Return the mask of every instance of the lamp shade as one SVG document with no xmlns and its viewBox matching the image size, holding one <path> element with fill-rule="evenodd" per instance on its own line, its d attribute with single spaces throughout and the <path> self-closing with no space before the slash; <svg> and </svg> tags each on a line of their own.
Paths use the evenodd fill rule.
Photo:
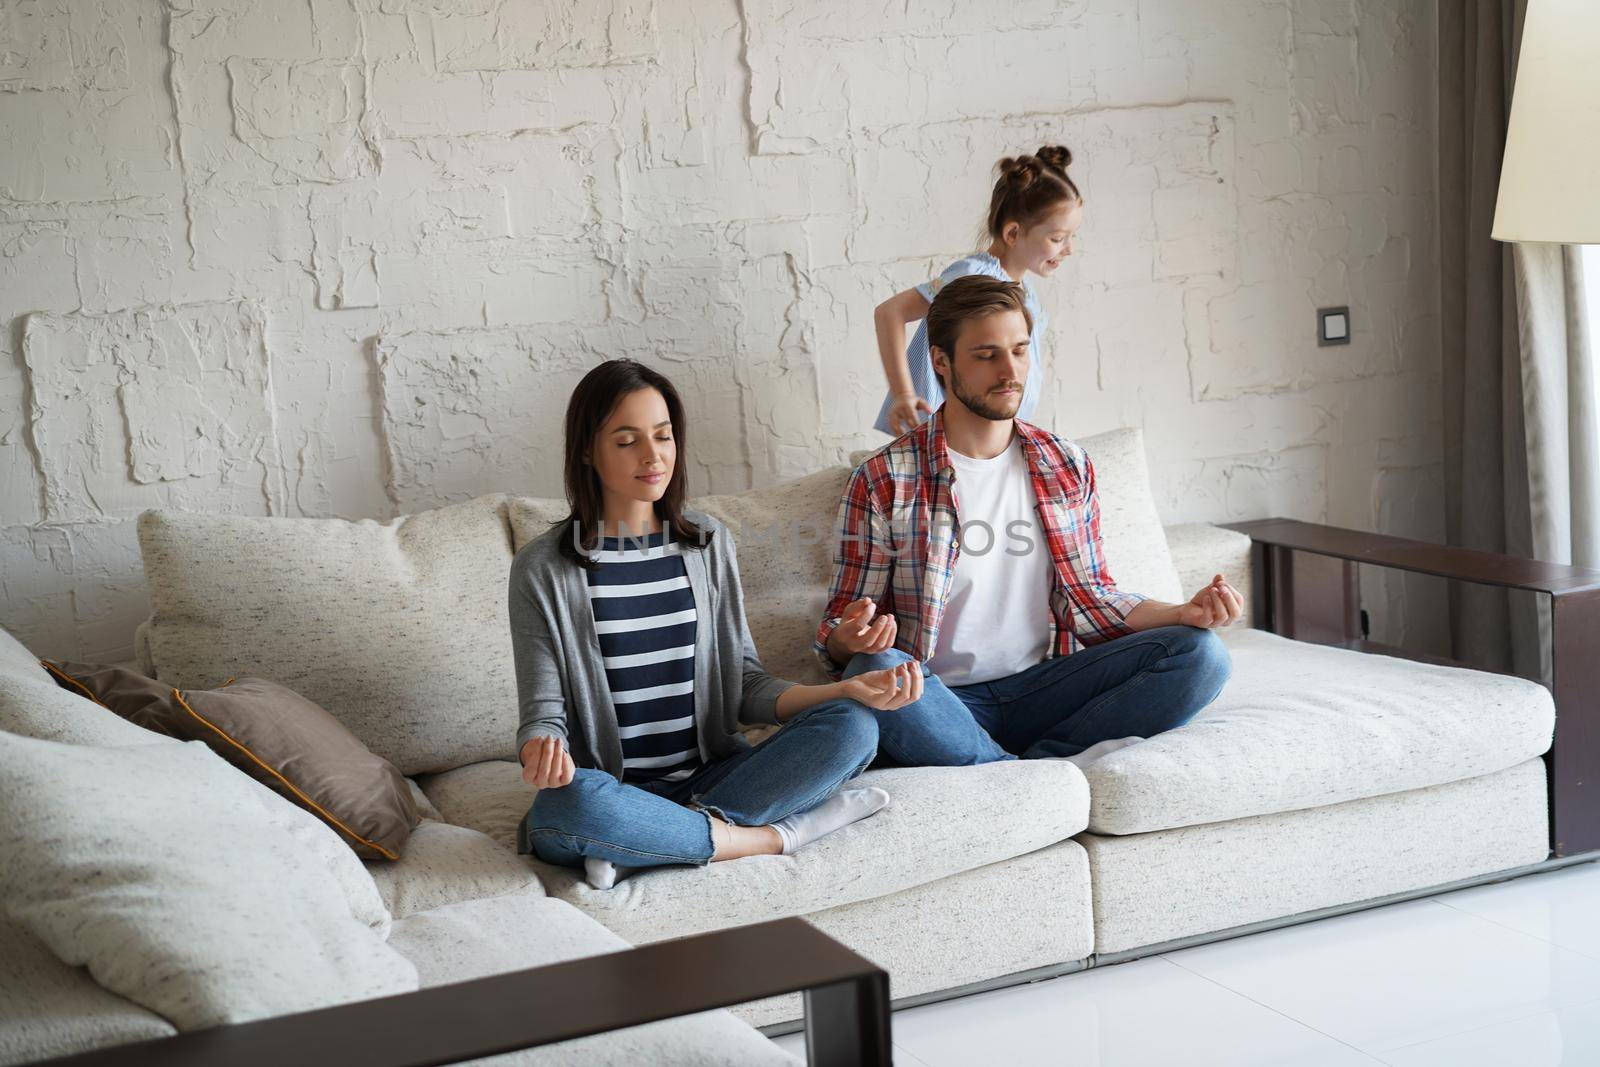
<svg viewBox="0 0 1600 1067">
<path fill-rule="evenodd" d="M 1511 242 L 1600 243 L 1600 0 L 1528 0 L 1491 237 Z"/>
</svg>

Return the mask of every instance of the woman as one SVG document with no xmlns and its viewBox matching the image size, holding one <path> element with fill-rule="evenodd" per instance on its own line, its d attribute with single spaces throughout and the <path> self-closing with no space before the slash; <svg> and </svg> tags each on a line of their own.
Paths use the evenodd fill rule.
<svg viewBox="0 0 1600 1067">
<path fill-rule="evenodd" d="M 839 789 L 863 770 L 877 753 L 876 713 L 915 702 L 923 688 L 921 674 L 905 664 L 829 685 L 799 685 L 765 674 L 748 633 L 732 536 L 714 518 L 683 509 L 683 410 L 668 379 L 632 360 L 613 360 L 591 370 L 575 389 L 566 414 L 565 485 L 571 514 L 517 553 L 510 573 L 509 606 L 521 712 L 517 743 L 524 779 L 540 790 L 519 833 L 519 849 L 553 863 L 583 867 L 591 885 L 604 890 L 627 868 L 713 862 L 755 855 L 791 853 L 826 833 L 873 814 L 889 801 L 880 788 Z M 739 731 L 739 724 L 783 724 L 774 736 L 753 749 Z"/>
</svg>

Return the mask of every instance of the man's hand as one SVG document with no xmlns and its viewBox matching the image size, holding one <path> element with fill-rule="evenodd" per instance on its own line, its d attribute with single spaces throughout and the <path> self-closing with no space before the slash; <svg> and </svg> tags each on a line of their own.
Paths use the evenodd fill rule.
<svg viewBox="0 0 1600 1067">
<path fill-rule="evenodd" d="M 893 711 L 915 702 L 923 693 L 924 679 L 920 664 L 909 662 L 890 668 L 865 672 L 839 683 L 841 695 L 879 711 Z"/>
<path fill-rule="evenodd" d="M 565 750 L 560 739 L 553 736 L 544 736 L 531 739 L 525 743 L 520 753 L 523 780 L 538 789 L 561 788 L 571 783 L 575 773 L 575 766 L 571 757 Z"/>
<path fill-rule="evenodd" d="M 1209 585 L 1202 589 L 1188 602 L 1179 606 L 1178 615 L 1180 624 L 1206 629 L 1226 626 L 1240 619 L 1243 613 L 1243 597 L 1218 573 Z"/>
<path fill-rule="evenodd" d="M 845 663 L 856 653 L 877 653 L 893 647 L 898 633 L 894 615 L 876 616 L 876 606 L 872 598 L 860 598 L 847 605 L 837 626 L 830 635 L 827 642 L 829 654 L 836 662 Z"/>
</svg>

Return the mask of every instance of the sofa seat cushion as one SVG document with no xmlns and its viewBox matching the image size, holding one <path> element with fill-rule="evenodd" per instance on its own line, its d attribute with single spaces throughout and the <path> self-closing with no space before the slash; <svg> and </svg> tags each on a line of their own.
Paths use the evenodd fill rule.
<svg viewBox="0 0 1600 1067">
<path fill-rule="evenodd" d="M 412 915 L 396 923 L 389 944 L 412 962 L 424 988 L 626 950 L 631 946 L 566 903 L 535 895 L 514 895 L 456 903 Z M 713 1011 L 472 1062 L 499 1067 L 536 1067 L 651 1064 L 744 1065 L 795 1065 L 798 1061 L 725 1011 Z"/>
<path fill-rule="evenodd" d="M 1549 851 L 1546 782 L 1543 760 L 1529 759 L 1511 768 L 1442 785 L 1343 802 L 1322 807 L 1130 836 L 1079 835 L 1088 853 L 1093 885 L 1095 952 L 1102 955 L 1155 946 L 1173 940 L 1437 886 L 1498 871 L 1510 871 L 1545 859 Z"/>
<path fill-rule="evenodd" d="M 1087 857 L 1076 839 L 889 895 L 807 914 L 806 921 L 890 973 L 893 999 L 900 1000 L 1088 957 L 1093 950 L 1093 918 Z M 802 996 L 793 994 L 732 1007 L 733 1014 L 754 1026 L 765 1026 L 803 1019 Z"/>
<path fill-rule="evenodd" d="M 531 806 L 537 791 L 522 780 L 519 763 L 508 760 L 496 760 L 474 764 L 444 773 L 422 776 L 416 781 L 445 821 L 472 829 L 486 835 L 508 850 L 515 851 L 518 825 Z"/>
<path fill-rule="evenodd" d="M 522 892 L 544 895 L 532 863 L 478 831 L 462 826 L 430 820 L 421 822 L 412 832 L 398 861 L 372 860 L 365 864 L 390 915 L 397 918 L 460 901 Z"/>
<path fill-rule="evenodd" d="M 385 522 L 253 517 L 150 510 L 140 517 L 138 531 L 153 614 L 143 634 L 146 651 L 161 682 L 183 689 L 211 689 L 232 676 L 254 676 L 278 682 L 327 710 L 374 752 L 408 775 L 513 755 L 518 709 L 506 603 L 507 578 L 512 558 L 504 497 L 491 496 Z"/>
<path fill-rule="evenodd" d="M 792 856 L 757 857 L 700 867 L 663 867 L 635 873 L 605 892 L 590 888 L 577 869 L 537 864 L 547 893 L 573 903 L 634 944 L 792 915 L 801 915 L 899 891 L 1055 844 L 1083 830 L 1089 805 L 1086 784 L 1076 766 L 1060 761 L 1018 761 L 962 768 L 899 768 L 870 771 L 856 781 L 882 787 L 892 796 L 889 807 L 870 818 L 826 836 Z M 521 780 L 515 763 L 466 768 L 422 780 L 422 787 L 447 819 L 478 829 L 510 847 L 534 794 Z"/>
<path fill-rule="evenodd" d="M 1098 834 L 1130 834 L 1303 809 L 1437 785 L 1503 770 L 1549 749 L 1555 712 L 1549 691 L 1527 680 L 1293 641 L 1261 630 L 1221 631 L 1233 660 L 1233 675 L 1216 701 L 1188 725 L 1112 754 L 1092 764 L 1087 773 L 1092 798 L 1089 828 Z"/>
</svg>

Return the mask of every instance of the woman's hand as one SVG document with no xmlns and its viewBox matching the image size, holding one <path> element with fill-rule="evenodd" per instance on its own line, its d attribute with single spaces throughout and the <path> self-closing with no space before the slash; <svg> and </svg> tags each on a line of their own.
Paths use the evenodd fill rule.
<svg viewBox="0 0 1600 1067">
<path fill-rule="evenodd" d="M 886 418 L 891 434 L 897 437 L 920 424 L 923 414 L 931 415 L 933 410 L 926 400 L 913 393 L 896 395 L 888 410 Z"/>
<path fill-rule="evenodd" d="M 571 783 L 575 774 L 575 766 L 571 757 L 565 750 L 559 738 L 549 735 L 528 740 L 523 747 L 520 754 L 523 780 L 538 789 L 561 788 Z"/>
<path fill-rule="evenodd" d="M 921 697 L 924 687 L 924 678 L 920 663 L 908 662 L 894 667 L 862 673 L 839 683 L 841 695 L 879 711 L 892 711 L 913 703 Z"/>
<path fill-rule="evenodd" d="M 1226 626 L 1239 619 L 1243 613 L 1243 598 L 1219 573 L 1208 586 L 1202 589 L 1188 602 L 1179 606 L 1178 617 L 1180 624 L 1206 629 Z"/>
</svg>

